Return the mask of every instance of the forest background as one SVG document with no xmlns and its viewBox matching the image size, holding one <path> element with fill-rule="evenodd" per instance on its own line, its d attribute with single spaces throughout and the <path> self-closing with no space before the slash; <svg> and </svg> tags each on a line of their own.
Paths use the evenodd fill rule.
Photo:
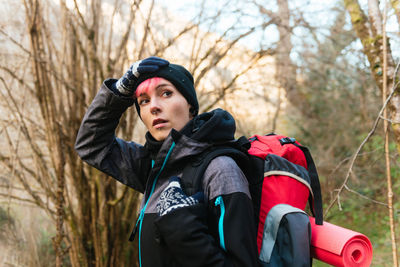
<svg viewBox="0 0 400 267">
<path fill-rule="evenodd" d="M 73 148 L 76 134 L 85 111 L 105 78 L 120 77 L 133 62 L 151 55 L 156 55 L 186 66 L 194 75 L 202 112 L 221 107 L 230 111 L 237 120 L 238 136 L 274 132 L 294 136 L 311 149 L 319 171 L 322 187 L 326 221 L 366 234 L 371 240 L 374 250 L 373 266 L 397 266 L 397 245 L 399 221 L 400 165 L 400 104 L 398 63 L 400 59 L 400 1 L 356 0 L 308 1 L 277 0 L 180 1 L 133 0 L 94 0 L 88 1 L 25 0 L 11 1 L 1 0 L 0 5 L 0 179 L 0 266 L 136 266 L 136 245 L 126 241 L 136 217 L 140 195 L 80 161 Z M 133 110 L 123 116 L 117 133 L 118 137 L 141 142 L 144 129 Z"/>
</svg>

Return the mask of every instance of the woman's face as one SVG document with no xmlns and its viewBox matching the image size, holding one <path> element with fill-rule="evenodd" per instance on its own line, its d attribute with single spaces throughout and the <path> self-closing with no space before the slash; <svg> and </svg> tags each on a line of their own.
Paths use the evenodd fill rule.
<svg viewBox="0 0 400 267">
<path fill-rule="evenodd" d="M 156 77 L 143 81 L 136 90 L 136 96 L 140 109 L 141 119 L 150 133 L 156 140 L 161 141 L 165 139 L 173 128 L 178 131 L 182 129 L 192 117 L 189 112 L 190 106 L 187 101 L 171 82 L 163 78 Z"/>
</svg>

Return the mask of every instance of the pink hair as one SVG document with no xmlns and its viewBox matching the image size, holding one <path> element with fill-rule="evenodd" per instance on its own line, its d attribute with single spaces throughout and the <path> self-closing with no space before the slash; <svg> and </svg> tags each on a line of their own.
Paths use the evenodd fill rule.
<svg viewBox="0 0 400 267">
<path fill-rule="evenodd" d="M 150 88 L 154 88 L 153 85 L 159 82 L 160 82 L 161 78 L 159 77 L 155 77 L 147 79 L 146 80 L 139 84 L 139 85 L 136 90 L 135 95 L 137 99 L 141 94 L 145 93 L 149 93 Z"/>
</svg>

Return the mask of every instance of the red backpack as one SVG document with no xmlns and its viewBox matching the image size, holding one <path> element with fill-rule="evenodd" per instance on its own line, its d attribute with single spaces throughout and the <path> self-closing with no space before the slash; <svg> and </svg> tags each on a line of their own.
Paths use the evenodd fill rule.
<svg viewBox="0 0 400 267">
<path fill-rule="evenodd" d="M 257 232 L 257 244 L 260 262 L 264 266 L 311 266 L 310 246 L 311 229 L 308 215 L 304 211 L 308 200 L 311 211 L 315 217 L 316 224 L 322 225 L 323 218 L 322 211 L 322 200 L 319 180 L 315 165 L 308 149 L 300 144 L 293 138 L 272 134 L 264 136 L 256 135 L 248 139 L 243 137 L 232 143 L 220 145 L 216 145 L 201 155 L 184 169 L 182 177 L 182 187 L 189 196 L 200 190 L 204 173 L 211 160 L 219 156 L 224 155 L 232 157 L 242 169 L 248 180 L 258 227 Z"/>
</svg>

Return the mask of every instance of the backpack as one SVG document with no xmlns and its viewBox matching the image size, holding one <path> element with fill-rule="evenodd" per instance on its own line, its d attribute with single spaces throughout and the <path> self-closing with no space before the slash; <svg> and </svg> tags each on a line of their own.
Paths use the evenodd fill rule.
<svg viewBox="0 0 400 267">
<path fill-rule="evenodd" d="M 199 155 L 184 168 L 181 183 L 186 194 L 191 195 L 200 190 L 203 176 L 208 165 L 214 158 L 223 155 L 233 158 L 242 170 L 248 179 L 257 225 L 257 244 L 261 266 L 311 266 L 310 242 L 311 238 L 311 228 L 308 215 L 304 211 L 308 200 L 310 209 L 314 216 L 316 224 L 321 225 L 323 220 L 321 190 L 317 171 L 309 150 L 294 139 L 280 135 L 270 134 L 265 136 L 255 135 L 248 139 L 243 136 L 234 142 L 222 144 L 216 144 L 210 149 Z"/>
</svg>

